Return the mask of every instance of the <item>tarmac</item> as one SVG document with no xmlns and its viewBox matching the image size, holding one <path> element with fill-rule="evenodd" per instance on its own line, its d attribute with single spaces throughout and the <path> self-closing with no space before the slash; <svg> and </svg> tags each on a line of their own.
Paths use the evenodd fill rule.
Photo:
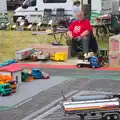
<svg viewBox="0 0 120 120">
<path fill-rule="evenodd" d="M 17 107 L 23 104 L 24 104 L 32 99 L 31 97 L 36 95 L 41 92 L 46 90 L 49 89 L 54 86 L 63 83 L 61 82 L 69 81 L 70 79 L 69 77 L 59 76 L 51 76 L 50 79 L 44 80 L 40 79 L 42 80 L 36 80 L 29 82 L 27 82 L 19 84 L 19 86 L 17 86 L 17 92 L 12 94 L 13 95 L 8 96 L 0 97 L 0 105 L 1 107 L 0 106 L 1 110 L 3 106 L 3 108 L 8 107 Z"/>
<path fill-rule="evenodd" d="M 90 69 L 84 68 L 80 69 L 74 68 L 66 68 L 68 69 L 62 68 L 61 69 L 55 68 L 49 68 L 41 67 L 41 69 L 41 70 L 46 72 L 50 74 L 52 79 L 43 81 L 44 80 L 34 81 L 30 83 L 21 84 L 21 89 L 20 87 L 21 92 L 21 96 L 25 98 L 24 99 L 17 96 L 17 101 L 15 107 L 13 108 L 11 107 L 8 109 L 1 109 L 0 114 L 0 120 L 39 120 L 39 118 L 41 118 L 40 120 L 79 120 L 79 117 L 75 116 L 69 117 L 70 116 L 64 117 L 60 108 L 58 107 L 61 100 L 62 94 L 61 96 L 61 91 L 62 89 L 65 95 L 75 91 L 81 92 L 80 93 L 85 91 L 94 92 L 99 93 L 97 92 L 110 93 L 120 93 L 120 73 L 119 71 L 115 71 L 94 69 Z M 11 102 L 5 103 L 5 99 L 7 100 L 6 102 L 9 101 L 8 97 L 1 98 L 0 96 L 0 102 L 2 98 L 3 100 L 4 98 L 3 103 L 4 102 L 1 107 L 2 108 L 3 104 L 7 106 L 7 105 L 12 106 L 10 105 L 15 105 Z M 29 67 L 39 67 L 40 69 L 40 66 L 36 65 L 32 65 Z M 16 101 L 10 96 L 11 98 L 10 102 L 11 100 Z M 28 88 L 25 87 L 28 86 Z M 35 90 L 32 89 L 34 88 Z M 19 95 L 19 90 L 18 93 Z M 20 100 L 22 99 L 23 101 Z"/>
</svg>

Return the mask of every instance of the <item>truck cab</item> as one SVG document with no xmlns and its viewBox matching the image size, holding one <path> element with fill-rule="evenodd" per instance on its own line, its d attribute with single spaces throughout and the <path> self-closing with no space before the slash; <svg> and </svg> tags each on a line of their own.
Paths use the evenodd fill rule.
<svg viewBox="0 0 120 120">
<path fill-rule="evenodd" d="M 12 93 L 12 89 L 10 84 L 6 83 L 8 84 L 0 84 L 0 95 L 2 96 L 6 95 L 10 95 Z"/>
<path fill-rule="evenodd" d="M 40 69 L 32 69 L 32 75 L 34 78 L 35 79 L 42 79 L 43 77 L 42 73 Z"/>
</svg>

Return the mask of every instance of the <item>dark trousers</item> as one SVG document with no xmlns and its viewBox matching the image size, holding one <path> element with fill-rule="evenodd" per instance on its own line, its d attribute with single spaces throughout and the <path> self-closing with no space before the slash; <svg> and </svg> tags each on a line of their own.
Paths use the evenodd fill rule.
<svg viewBox="0 0 120 120">
<path fill-rule="evenodd" d="M 82 39 L 75 38 L 71 40 L 69 40 L 67 41 L 67 45 L 71 46 L 71 56 L 76 56 L 77 52 L 82 51 L 85 53 L 88 53 L 89 51 L 89 43 L 90 37 L 89 36 L 85 36 L 85 37 L 80 38 Z"/>
</svg>

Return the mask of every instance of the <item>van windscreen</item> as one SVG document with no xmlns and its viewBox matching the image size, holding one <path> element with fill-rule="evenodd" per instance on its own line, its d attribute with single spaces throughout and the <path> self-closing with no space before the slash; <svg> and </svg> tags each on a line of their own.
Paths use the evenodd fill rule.
<svg viewBox="0 0 120 120">
<path fill-rule="evenodd" d="M 43 0 L 44 3 L 66 3 L 68 1 L 66 0 Z"/>
</svg>

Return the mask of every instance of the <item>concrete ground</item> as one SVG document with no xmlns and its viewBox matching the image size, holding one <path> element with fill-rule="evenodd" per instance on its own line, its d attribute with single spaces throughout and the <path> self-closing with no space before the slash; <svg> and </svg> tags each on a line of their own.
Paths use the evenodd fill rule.
<svg viewBox="0 0 120 120">
<path fill-rule="evenodd" d="M 80 120 L 80 117 L 75 115 L 72 115 L 64 116 L 63 112 L 59 104 L 57 105 L 50 110 L 45 113 L 42 114 L 44 115 L 41 115 L 34 119 L 35 120 Z M 79 93 L 72 96 L 74 96 L 78 95 L 93 94 L 110 94 L 110 92 L 103 92 L 89 91 L 80 91 L 82 92 L 77 92 Z"/>
<path fill-rule="evenodd" d="M 64 94 L 68 97 L 72 96 L 72 95 L 76 94 L 76 92 L 88 91 L 102 92 L 109 92 L 120 93 L 120 72 L 118 71 L 105 71 L 86 69 L 44 69 L 46 68 L 42 69 L 42 70 L 51 74 L 51 76 L 56 76 L 60 77 L 58 78 L 60 81 L 60 78 L 64 80 L 63 81 L 59 83 L 57 82 L 55 86 L 50 87 L 50 83 L 45 86 L 48 86 L 48 89 L 42 91 L 37 93 L 36 94 L 31 96 L 31 100 L 27 101 L 26 102 L 15 107 L 7 110 L 1 110 L 0 113 L 0 120 L 39 120 L 39 118 L 41 118 L 40 120 L 76 120 L 80 118 L 76 117 L 68 117 L 64 118 L 61 110 L 58 106 L 60 101 L 63 99 L 61 94 L 61 90 L 63 90 Z M 32 87 L 31 85 L 31 89 L 33 89 Z M 25 96 L 27 95 L 25 94 L 24 94 Z M 53 111 L 55 112 L 50 112 Z"/>
<path fill-rule="evenodd" d="M 18 86 L 17 87 L 17 91 L 16 93 L 9 96 L 0 97 L 0 106 L 5 107 L 14 107 L 19 105 L 25 102 L 26 101 L 27 101 L 31 100 L 31 97 L 37 95 L 39 93 L 52 87 L 66 81 L 70 79 L 69 77 L 55 76 L 51 76 L 50 79 L 44 80 L 35 80 L 31 82 L 28 82 L 22 83 Z"/>
</svg>

